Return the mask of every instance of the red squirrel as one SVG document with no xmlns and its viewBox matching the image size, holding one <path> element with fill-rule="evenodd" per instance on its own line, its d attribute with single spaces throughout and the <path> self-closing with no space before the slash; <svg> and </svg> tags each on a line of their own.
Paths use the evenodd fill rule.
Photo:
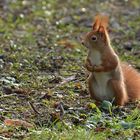
<svg viewBox="0 0 140 140">
<path fill-rule="evenodd" d="M 82 40 L 82 44 L 88 48 L 88 55 L 86 61 L 85 66 L 90 73 L 88 80 L 88 85 L 90 96 L 97 101 L 101 101 L 105 100 L 112 101 L 117 105 L 122 106 L 130 100 L 135 100 L 140 99 L 140 75 L 137 70 L 136 70 L 129 65 L 126 64 L 120 61 L 119 58 L 111 46 L 110 37 L 109 38 L 108 27 L 108 17 L 99 15 L 95 17 L 95 22 L 93 23 L 92 30 L 85 35 Z"/>
</svg>

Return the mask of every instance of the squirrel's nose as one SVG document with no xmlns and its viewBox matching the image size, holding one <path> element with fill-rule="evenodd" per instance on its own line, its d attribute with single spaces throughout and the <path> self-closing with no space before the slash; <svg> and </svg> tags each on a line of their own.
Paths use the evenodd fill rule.
<svg viewBox="0 0 140 140">
<path fill-rule="evenodd" d="M 81 41 L 81 43 L 84 47 L 85 46 L 84 41 Z"/>
</svg>

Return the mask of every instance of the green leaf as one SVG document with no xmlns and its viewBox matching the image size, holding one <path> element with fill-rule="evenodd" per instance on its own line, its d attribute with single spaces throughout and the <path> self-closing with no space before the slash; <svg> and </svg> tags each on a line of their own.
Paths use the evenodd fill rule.
<svg viewBox="0 0 140 140">
<path fill-rule="evenodd" d="M 121 123 L 120 123 L 123 128 L 126 129 L 131 129 L 135 127 L 135 123 L 122 121 Z"/>
</svg>

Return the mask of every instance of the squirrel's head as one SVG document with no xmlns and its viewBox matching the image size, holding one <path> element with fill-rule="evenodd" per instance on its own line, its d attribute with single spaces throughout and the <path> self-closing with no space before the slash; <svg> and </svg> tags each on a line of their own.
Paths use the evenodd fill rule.
<svg viewBox="0 0 140 140">
<path fill-rule="evenodd" d="M 106 16 L 97 15 L 95 18 L 95 20 L 92 27 L 92 30 L 85 35 L 82 39 L 82 44 L 88 48 L 90 49 L 94 48 L 100 50 L 102 50 L 106 45 L 110 43 L 109 40 L 107 28 L 108 24 L 108 17 Z"/>
</svg>

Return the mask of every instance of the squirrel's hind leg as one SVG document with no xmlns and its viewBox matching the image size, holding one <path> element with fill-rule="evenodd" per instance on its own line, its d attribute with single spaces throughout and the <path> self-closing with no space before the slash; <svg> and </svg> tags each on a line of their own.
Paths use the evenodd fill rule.
<svg viewBox="0 0 140 140">
<path fill-rule="evenodd" d="M 115 104 L 121 106 L 123 106 L 128 100 L 128 98 L 126 90 L 123 82 L 119 80 L 116 80 L 112 79 L 108 82 L 109 86 L 112 86 L 114 92 L 115 98 Z"/>
</svg>

